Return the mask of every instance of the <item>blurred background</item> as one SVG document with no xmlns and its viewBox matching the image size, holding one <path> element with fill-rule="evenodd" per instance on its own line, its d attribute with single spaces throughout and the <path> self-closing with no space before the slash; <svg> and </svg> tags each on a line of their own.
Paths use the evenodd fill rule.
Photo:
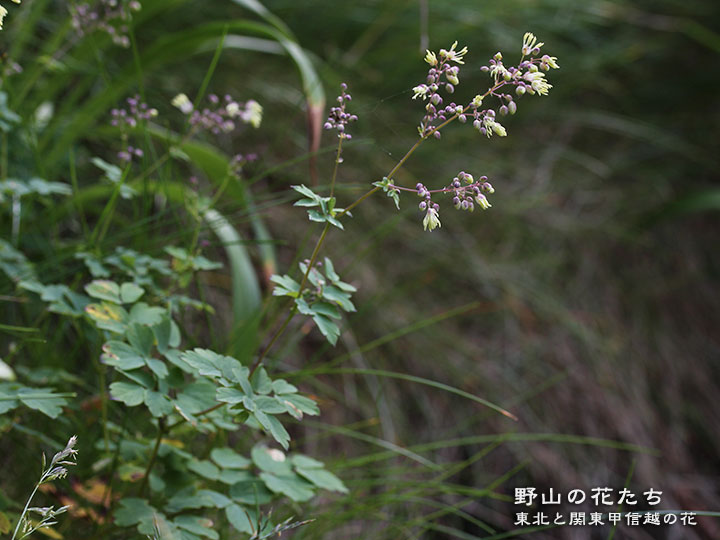
<svg viewBox="0 0 720 540">
<path fill-rule="evenodd" d="M 264 0 L 264 6 L 287 26 L 314 65 L 330 106 L 345 81 L 353 97 L 349 110 L 358 115 L 338 176 L 339 205 L 348 204 L 386 174 L 415 141 L 423 109 L 410 90 L 425 79 L 424 49 L 448 48 L 456 40 L 469 49 L 455 96 L 464 102 L 488 88 L 489 77 L 479 69 L 499 50 L 510 65 L 518 58 L 524 32 L 533 31 L 561 66 L 547 75 L 553 87 L 548 97 L 519 99 L 517 114 L 502 121 L 509 136 L 487 140 L 466 124 L 446 127 L 441 140 L 424 143 L 395 177 L 399 185 L 444 188 L 460 170 L 489 177 L 496 190 L 488 212 L 456 212 L 448 200 L 441 206 L 442 229 L 424 233 L 416 196 L 403 195 L 399 211 L 381 194 L 358 206 L 344 232 L 332 231 L 325 248 L 345 280 L 357 285 L 357 312 L 348 318 L 336 349 L 299 318 L 269 360 L 274 370 L 293 372 L 293 381 L 320 399 L 320 421 L 307 420 L 292 433 L 301 451 L 328 460 L 351 489 L 350 497 L 327 496 L 315 510 L 315 522 L 292 533 L 291 538 L 505 538 L 525 535 L 540 539 L 612 538 L 612 527 L 516 527 L 515 487 L 564 492 L 601 486 L 662 491 L 661 510 L 720 511 L 720 356 L 719 233 L 720 3 L 696 0 L 585 0 L 488 0 L 328 1 Z M 249 247 L 259 277 L 267 268 L 258 247 L 273 246 L 279 273 L 291 272 L 295 257 L 308 258 L 320 227 L 309 227 L 303 210 L 291 207 L 290 184 L 304 184 L 329 185 L 336 137 L 324 132 L 312 164 L 308 92 L 291 59 L 277 51 L 227 49 L 221 56 L 208 90 L 263 104 L 263 127 L 220 142 L 228 153 L 256 153 L 259 159 L 245 167 L 246 185 L 269 236 Z M 164 35 L 204 22 L 260 17 L 240 2 L 209 1 L 184 4 L 160 18 L 140 15 L 135 32 L 139 51 Z M 145 100 L 170 115 L 170 99 L 179 92 L 197 92 L 214 51 L 145 72 Z M 617 539 L 720 539 L 718 518 L 699 516 L 696 526 L 619 527 Z M 218 319 L 215 340 L 233 328 L 227 276 L 220 272 L 207 278 Z M 246 210 L 228 195 L 217 206 L 249 238 L 256 238 Z M 512 412 L 515 421 L 441 385 L 481 397 Z M 170 233 L 158 218 L 158 235 L 143 240 L 160 253 Z M 209 253 L 222 260 L 223 248 L 213 243 Z M 587 504 L 558 510 L 596 511 Z M 100 142 L 86 138 L 86 146 L 97 153 Z M 201 177 L 199 190 L 212 191 Z"/>
</svg>

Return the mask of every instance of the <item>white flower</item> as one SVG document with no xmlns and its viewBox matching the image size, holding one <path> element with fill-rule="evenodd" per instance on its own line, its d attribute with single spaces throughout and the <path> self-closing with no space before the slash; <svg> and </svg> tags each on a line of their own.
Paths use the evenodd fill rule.
<svg viewBox="0 0 720 540">
<path fill-rule="evenodd" d="M 555 69 L 559 69 L 559 65 L 557 63 L 557 57 L 552 57 L 547 55 L 543 55 L 541 59 L 541 68 L 547 71 L 551 68 Z"/>
<path fill-rule="evenodd" d="M 185 93 L 181 93 L 176 95 L 171 102 L 171 104 L 180 110 L 183 114 L 189 114 L 193 109 L 193 104 Z"/>
<path fill-rule="evenodd" d="M 427 95 L 429 91 L 429 87 L 425 84 L 421 84 L 413 88 L 414 94 L 414 95 L 412 99 L 415 99 L 420 96 L 424 101 L 427 97 Z"/>
<path fill-rule="evenodd" d="M 441 57 L 445 58 L 446 60 L 455 62 L 458 64 L 464 64 L 462 58 L 468 51 L 467 47 L 462 47 L 464 48 L 458 51 L 455 50 L 457 46 L 458 42 L 456 40 L 452 45 L 450 50 L 441 49 L 439 53 Z"/>
<path fill-rule="evenodd" d="M 482 106 L 483 100 L 483 96 L 480 95 L 476 95 L 473 100 L 471 105 L 475 108 L 479 108 Z"/>
<path fill-rule="evenodd" d="M 427 208 L 427 212 L 423 220 L 424 230 L 428 230 L 432 231 L 436 228 L 441 226 L 439 218 L 439 214 L 437 210 L 431 206 Z"/>
<path fill-rule="evenodd" d="M 523 41 L 522 52 L 523 56 L 529 55 L 533 49 L 538 49 L 544 45 L 544 42 L 537 43 L 537 38 L 532 33 L 528 32 L 523 36 Z"/>
<path fill-rule="evenodd" d="M 501 77 L 507 80 L 510 80 L 511 76 L 510 72 L 506 69 L 502 62 L 498 62 L 491 66 L 489 71 L 490 75 L 494 77 L 496 81 Z"/>
<path fill-rule="evenodd" d="M 486 210 L 492 206 L 487 199 L 483 194 L 480 194 L 476 196 L 475 200 L 478 204 L 483 210 Z"/>
<path fill-rule="evenodd" d="M 250 123 L 253 127 L 257 128 L 261 125 L 263 109 L 259 103 L 253 100 L 246 101 L 245 111 L 241 114 L 241 118 L 247 123 Z"/>
<path fill-rule="evenodd" d="M 495 121 L 493 117 L 489 116 L 483 116 L 483 126 L 486 130 L 486 135 L 489 139 L 492 135 L 494 133 L 501 137 L 507 136 L 506 129 L 499 123 Z"/>
<path fill-rule="evenodd" d="M 426 55 L 424 59 L 427 63 L 433 66 L 437 65 L 437 58 L 435 53 L 428 50 L 426 50 Z"/>
<path fill-rule="evenodd" d="M 552 87 L 545 78 L 544 73 L 537 71 L 533 72 L 528 72 L 523 75 L 523 79 L 529 82 L 532 89 L 540 95 L 547 95 Z"/>
</svg>

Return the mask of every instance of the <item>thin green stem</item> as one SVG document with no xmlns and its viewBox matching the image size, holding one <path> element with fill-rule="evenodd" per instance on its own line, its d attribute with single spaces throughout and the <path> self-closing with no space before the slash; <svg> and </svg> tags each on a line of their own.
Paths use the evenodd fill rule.
<svg viewBox="0 0 720 540">
<path fill-rule="evenodd" d="M 343 137 L 339 137 L 339 139 L 334 166 L 333 175 L 332 174 L 330 193 L 330 197 L 333 197 L 337 175 L 338 167 L 341 160 L 341 154 Z"/>
<path fill-rule="evenodd" d="M 162 438 L 165 433 L 165 423 L 163 418 L 158 419 L 158 432 L 154 448 L 153 449 L 150 460 L 146 469 L 139 491 L 141 497 L 143 496 L 149 481 L 149 475 L 156 461 Z"/>
<path fill-rule="evenodd" d="M 12 536 L 11 540 L 15 540 L 19 529 L 29 508 L 31 502 L 38 489 L 42 482 L 45 477 L 45 472 L 41 478 L 41 479 L 36 485 L 27 501 L 23 510 L 18 520 L 18 522 Z"/>
</svg>

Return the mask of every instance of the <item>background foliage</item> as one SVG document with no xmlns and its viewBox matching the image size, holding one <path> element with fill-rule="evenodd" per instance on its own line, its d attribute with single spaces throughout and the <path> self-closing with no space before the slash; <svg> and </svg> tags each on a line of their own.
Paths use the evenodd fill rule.
<svg viewBox="0 0 720 540">
<path fill-rule="evenodd" d="M 264 2 L 269 14 L 252 2 L 147 0 L 133 19 L 130 48 L 117 47 L 103 33 L 74 34 L 65 2 L 27 1 L 11 10 L 0 38 L 7 55 L 2 69 L 17 61 L 23 73 L 4 76 L 0 109 L 2 178 L 45 179 L 24 197 L 18 226 L 12 186 L 3 184 L 2 243 L 2 357 L 25 386 L 76 395 L 42 402 L 63 412 L 54 421 L 21 404 L 0 418 L 2 464 L 0 510 L 18 513 L 39 469 L 33 457 L 62 448 L 69 435 L 78 433 L 79 460 L 70 481 L 43 496 L 73 499 L 79 508 L 54 528 L 68 538 L 123 537 L 129 529 L 111 529 L 102 503 L 91 495 L 108 484 L 107 472 L 93 470 L 113 436 L 151 431 L 117 403 L 102 400 L 101 334 L 79 320 L 47 313 L 45 303 L 59 302 L 56 311 L 75 311 L 90 277 L 79 253 L 119 257 L 118 269 L 136 281 L 152 261 L 124 270 L 121 247 L 169 262 L 187 294 L 212 307 L 177 309 L 184 345 L 228 353 L 247 364 L 283 305 L 270 297 L 269 275 L 296 272 L 296 261 L 308 256 L 318 230 L 310 227 L 290 185 L 328 185 L 335 141 L 312 130 L 342 80 L 350 84 L 357 121 L 337 180 L 341 207 L 383 176 L 414 141 L 421 112 L 410 89 L 424 78 L 421 50 L 459 43 L 470 48 L 459 94 L 486 87 L 480 67 L 495 51 L 517 51 L 523 32 L 533 30 L 560 60 L 550 96 L 522 103 L 506 125 L 510 136 L 487 141 L 470 130 L 447 129 L 442 140 L 425 145 L 395 178 L 404 185 L 444 185 L 459 169 L 490 176 L 496 189 L 492 209 L 479 215 L 445 212 L 442 230 L 424 234 L 412 197 L 401 198 L 400 212 L 382 195 L 359 207 L 343 232 L 332 232 L 326 248 L 343 279 L 358 288 L 335 349 L 299 318 L 268 357 L 268 371 L 309 393 L 323 414 L 289 426 L 294 451 L 323 460 L 348 488 L 349 494 L 322 492 L 311 504 L 277 503 L 273 518 L 316 519 L 290 532 L 293 538 L 500 538 L 513 529 L 512 488 L 529 485 L 567 490 L 602 485 L 661 489 L 665 508 L 717 511 L 718 385 L 718 325 L 717 185 L 719 6 L 698 0 L 641 2 L 588 0 L 490 1 Z M 183 121 L 169 102 L 180 91 L 193 97 L 206 86 L 208 91 L 261 102 L 265 113 L 261 128 L 179 145 L 187 160 L 168 159 L 151 173 L 118 180 L 91 161 L 94 156 L 115 164 L 122 135 L 109 125 L 110 111 L 136 92 L 160 112 L 152 128 L 139 134 L 147 165 L 166 153 Z M 250 448 L 269 439 L 256 431 L 204 439 L 186 449 L 199 457 L 226 443 L 251 459 Z M 65 283 L 70 290 L 39 291 L 16 286 L 30 271 L 12 249 L 22 248 L 43 283 Z M 222 268 L 196 267 L 165 247 L 203 248 L 204 260 L 223 262 Z M 239 153 L 260 156 L 245 166 L 242 181 L 225 179 L 226 157 Z M 717 538 L 720 534 L 715 518 L 701 517 L 699 527 L 682 529 L 683 538 Z M 565 528 L 533 533 L 537 538 L 592 538 L 590 530 Z M 623 529 L 626 538 L 671 538 L 678 530 Z M 193 215 L 195 192 L 212 197 L 220 191 L 210 215 Z M 509 409 L 519 420 L 499 415 L 467 397 L 467 392 Z M 202 510 L 224 537 L 231 534 L 211 510 Z M 138 191 L 131 200 L 121 197 L 121 183 Z M 127 468 L 127 494 L 139 490 Z M 4 126 L 23 125 L 22 140 Z M 263 324 L 253 315 L 263 305 Z M 126 503 L 124 516 L 138 514 Z"/>
</svg>

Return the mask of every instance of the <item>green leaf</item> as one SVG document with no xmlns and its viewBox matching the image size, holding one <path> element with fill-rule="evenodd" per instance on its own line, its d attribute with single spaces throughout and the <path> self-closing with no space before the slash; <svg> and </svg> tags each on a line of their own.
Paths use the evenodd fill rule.
<svg viewBox="0 0 720 540">
<path fill-rule="evenodd" d="M 256 445 L 251 451 L 251 457 L 254 464 L 263 471 L 283 475 L 289 475 L 292 471 L 291 464 L 284 453 L 277 449 L 272 449 L 262 445 Z"/>
<path fill-rule="evenodd" d="M 213 524 L 212 520 L 196 516 L 182 515 L 175 518 L 173 522 L 177 527 L 195 534 L 209 538 L 212 540 L 219 540 L 219 534 L 211 528 Z"/>
<path fill-rule="evenodd" d="M 200 476 L 209 480 L 218 480 L 220 477 L 220 471 L 216 465 L 209 461 L 205 460 L 193 460 L 188 463 L 188 469 L 194 472 Z"/>
<path fill-rule="evenodd" d="M 104 302 L 100 304 L 90 304 L 85 307 L 85 311 L 88 315 L 95 323 L 98 328 L 121 334 L 125 332 L 126 328 L 126 322 L 128 318 L 128 314 L 121 306 Z"/>
<path fill-rule="evenodd" d="M 269 394 L 272 390 L 272 382 L 265 369 L 266 368 L 261 367 L 255 371 L 251 380 L 252 387 L 256 393 L 261 394 Z"/>
<path fill-rule="evenodd" d="M 22 387 L 17 392 L 17 399 L 26 406 L 34 410 L 41 412 L 51 418 L 57 418 L 62 412 L 62 407 L 67 405 L 67 401 L 61 396 L 54 396 L 52 389 L 44 388 L 38 388 Z"/>
<path fill-rule="evenodd" d="M 286 449 L 289 447 L 290 436 L 282 424 L 273 416 L 268 415 L 261 411 L 254 411 L 253 415 L 264 429 L 271 434 L 274 439 L 282 446 Z"/>
<path fill-rule="evenodd" d="M 340 334 L 340 329 L 331 319 L 319 314 L 315 314 L 312 318 L 321 332 L 326 338 L 329 343 L 334 346 L 335 345 Z"/>
<path fill-rule="evenodd" d="M 231 504 L 232 501 L 226 496 L 224 494 L 211 490 L 204 489 L 206 490 L 198 490 L 198 496 L 201 497 L 206 498 L 206 497 L 211 499 L 214 507 L 217 508 L 224 508 Z"/>
<path fill-rule="evenodd" d="M 145 400 L 146 389 L 134 384 L 122 382 L 115 382 L 110 385 L 110 393 L 113 398 L 122 402 L 131 407 L 139 405 Z"/>
<path fill-rule="evenodd" d="M 235 388 L 221 387 L 216 389 L 215 398 L 218 401 L 231 404 L 236 404 L 244 402 L 245 398 L 248 397 L 246 394 Z"/>
<path fill-rule="evenodd" d="M 245 457 L 240 455 L 230 448 L 224 447 L 226 448 L 216 448 L 211 451 L 210 458 L 219 466 L 224 469 L 247 469 L 250 465 L 250 460 Z"/>
<path fill-rule="evenodd" d="M 144 401 L 153 417 L 161 417 L 169 415 L 173 410 L 173 405 L 169 398 L 163 394 L 155 391 L 147 390 Z"/>
<path fill-rule="evenodd" d="M 157 343 L 157 348 L 160 353 L 165 354 L 168 350 L 170 342 L 172 329 L 171 319 L 170 319 L 169 315 L 165 315 L 158 324 L 153 325 L 151 329 Z"/>
<path fill-rule="evenodd" d="M 196 371 L 181 358 L 181 351 L 174 349 L 169 349 L 163 354 L 166 359 L 172 364 L 188 374 L 194 374 Z"/>
<path fill-rule="evenodd" d="M 95 280 L 85 286 L 85 290 L 89 296 L 102 300 L 106 300 L 115 304 L 121 304 L 120 292 L 120 288 L 117 283 L 107 280 Z"/>
<path fill-rule="evenodd" d="M 311 308 L 313 312 L 324 316 L 330 318 L 340 319 L 341 315 L 338 309 L 335 305 L 324 302 L 316 302 L 312 304 Z"/>
<path fill-rule="evenodd" d="M 131 526 L 152 518 L 155 509 L 148 504 L 146 500 L 138 498 L 125 498 L 120 501 L 120 508 L 114 513 L 114 524 L 120 526 Z"/>
<path fill-rule="evenodd" d="M 257 478 L 249 480 L 244 480 L 236 483 L 231 486 L 229 492 L 230 497 L 235 501 L 242 504 L 247 504 L 252 506 L 265 504 L 271 501 L 273 497 L 271 492 L 269 491 L 261 480 Z"/>
<path fill-rule="evenodd" d="M 253 478 L 252 474 L 250 472 L 241 470 L 230 470 L 225 469 L 221 473 L 219 480 L 223 483 L 229 485 L 233 485 L 239 482 L 249 480 Z"/>
<path fill-rule="evenodd" d="M 145 293 L 144 289 L 140 287 L 133 283 L 123 283 L 120 288 L 120 298 L 122 303 L 126 304 L 130 303 L 134 303 Z"/>
<path fill-rule="evenodd" d="M 298 394 L 289 394 L 280 396 L 280 399 L 286 400 L 306 414 L 313 416 L 319 415 L 320 411 L 316 402 L 309 398 Z"/>
<path fill-rule="evenodd" d="M 275 394 L 288 394 L 295 393 L 299 390 L 295 386 L 282 379 L 277 379 L 272 382 L 272 388 Z"/>
<path fill-rule="evenodd" d="M 356 311 L 355 307 L 350 300 L 350 294 L 332 285 L 328 285 L 322 289 L 322 295 L 324 299 L 337 303 L 345 312 L 352 312 Z"/>
<path fill-rule="evenodd" d="M 201 375 L 213 378 L 218 378 L 222 377 L 232 382 L 240 382 L 239 379 L 243 379 L 243 367 L 237 359 L 231 357 L 221 355 L 209 350 L 196 348 L 192 351 L 188 351 L 182 354 L 181 358 L 196 370 Z"/>
<path fill-rule="evenodd" d="M 292 500 L 298 502 L 303 502 L 311 499 L 314 495 L 313 485 L 294 474 L 281 476 L 263 472 L 260 477 L 268 488 L 275 493 L 280 493 L 288 497 Z"/>
<path fill-rule="evenodd" d="M 163 379 L 167 377 L 169 373 L 167 367 L 161 360 L 153 358 L 147 358 L 146 363 L 152 372 L 156 375 L 158 379 Z"/>
<path fill-rule="evenodd" d="M 188 509 L 209 508 L 216 506 L 214 498 L 207 493 L 196 492 L 191 486 L 175 493 L 168 501 L 165 507 L 166 511 L 172 514 Z M 202 490 L 208 492 L 210 490 Z M 228 504 L 230 503 L 228 498 Z"/>
<path fill-rule="evenodd" d="M 152 326 L 161 322 L 163 315 L 167 314 L 167 310 L 161 307 L 155 306 L 150 306 L 142 301 L 138 303 L 134 304 L 130 311 L 129 318 L 128 317 L 129 322 L 136 322 L 143 325 Z"/>
<path fill-rule="evenodd" d="M 137 350 L 124 342 L 116 341 L 109 341 L 102 346 L 104 353 L 101 360 L 107 365 L 125 370 L 130 370 L 139 368 L 145 365 L 145 357 Z"/>
<path fill-rule="evenodd" d="M 177 395 L 175 400 L 181 408 L 191 413 L 197 413 L 207 409 L 217 404 L 215 398 L 216 388 L 212 383 L 205 381 L 199 381 L 190 384 L 181 392 Z"/>
<path fill-rule="evenodd" d="M 291 457 L 291 461 L 294 466 L 299 468 L 310 469 L 324 468 L 325 464 L 308 456 L 301 454 L 295 454 Z"/>
<path fill-rule="evenodd" d="M 131 345 L 145 358 L 150 355 L 154 342 L 154 336 L 152 330 L 147 326 L 136 323 L 129 323 L 126 333 L 126 336 Z"/>
<path fill-rule="evenodd" d="M 296 470 L 299 475 L 312 483 L 319 488 L 342 493 L 348 493 L 347 489 L 340 479 L 336 476 L 323 468 L 318 468 L 314 467 L 308 468 L 300 467 L 296 465 Z"/>
<path fill-rule="evenodd" d="M 256 522 L 250 511 L 237 504 L 230 504 L 225 510 L 227 519 L 234 528 L 241 533 L 254 534 L 256 531 Z"/>
<path fill-rule="evenodd" d="M 277 285 L 273 290 L 273 296 L 289 296 L 295 298 L 299 295 L 300 284 L 288 275 L 283 275 L 281 276 L 276 274 L 271 276 L 270 281 Z"/>
<path fill-rule="evenodd" d="M 340 281 L 340 276 L 335 272 L 334 266 L 332 262 L 328 257 L 324 257 L 324 271 L 329 280 L 333 282 Z"/>
<path fill-rule="evenodd" d="M 279 402 L 277 398 L 266 396 L 259 396 L 254 399 L 256 405 L 259 410 L 269 414 L 281 414 L 287 412 L 285 405 L 283 405 L 281 400 Z"/>
</svg>

